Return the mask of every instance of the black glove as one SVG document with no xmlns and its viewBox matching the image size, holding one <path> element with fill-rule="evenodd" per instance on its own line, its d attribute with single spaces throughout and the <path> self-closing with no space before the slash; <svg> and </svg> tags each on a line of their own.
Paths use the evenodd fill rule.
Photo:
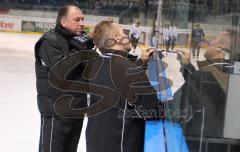
<svg viewBox="0 0 240 152">
<path fill-rule="evenodd" d="M 92 50 L 94 47 L 95 46 L 91 38 L 88 37 L 86 33 L 82 33 L 80 36 L 76 36 L 71 39 L 70 42 L 71 44 L 79 50 Z"/>
</svg>

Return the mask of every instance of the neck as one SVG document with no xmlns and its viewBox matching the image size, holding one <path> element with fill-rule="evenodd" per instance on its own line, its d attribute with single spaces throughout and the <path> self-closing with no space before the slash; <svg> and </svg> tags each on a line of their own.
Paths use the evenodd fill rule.
<svg viewBox="0 0 240 152">
<path fill-rule="evenodd" d="M 72 39 L 70 38 L 74 37 L 74 35 L 64 28 L 59 24 L 57 24 L 55 28 L 55 30 L 63 36 L 68 39 Z"/>
</svg>

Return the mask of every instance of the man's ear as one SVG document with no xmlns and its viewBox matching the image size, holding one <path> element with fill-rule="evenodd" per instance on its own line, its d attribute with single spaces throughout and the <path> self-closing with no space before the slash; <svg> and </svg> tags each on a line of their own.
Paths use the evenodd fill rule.
<svg viewBox="0 0 240 152">
<path fill-rule="evenodd" d="M 113 38 L 115 42 L 119 43 L 120 37 L 116 35 L 113 37 Z"/>
<path fill-rule="evenodd" d="M 65 29 L 66 25 L 66 19 L 64 18 L 63 17 L 60 21 L 60 22 L 63 28 L 64 27 Z"/>
</svg>

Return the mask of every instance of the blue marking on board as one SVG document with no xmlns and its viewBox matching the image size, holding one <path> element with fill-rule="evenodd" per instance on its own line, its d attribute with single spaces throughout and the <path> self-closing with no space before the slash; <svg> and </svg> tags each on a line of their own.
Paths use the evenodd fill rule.
<svg viewBox="0 0 240 152">
<path fill-rule="evenodd" d="M 182 130 L 181 125 L 176 123 L 165 120 L 161 119 L 163 120 L 147 121 L 146 120 L 145 129 L 144 151 L 145 152 L 188 152 L 187 144 L 186 143 Z M 159 84 L 159 76 L 161 76 L 165 78 L 167 78 L 166 72 L 164 69 L 162 61 L 158 60 L 151 60 L 149 61 L 148 72 L 148 77 L 150 81 L 150 83 L 155 89 L 156 90 L 160 90 L 161 91 L 157 91 L 158 98 L 161 102 L 164 101 L 168 101 L 168 100 L 173 98 L 173 94 L 170 86 L 161 86 L 161 84 Z M 160 71 L 162 75 L 159 75 L 158 71 Z M 168 89 L 161 89 L 161 87 L 164 87 Z M 165 83 L 169 85 L 171 84 L 167 83 Z"/>
<path fill-rule="evenodd" d="M 145 130 L 148 132 L 145 132 L 145 137 L 144 152 L 165 152 L 166 147 L 165 146 L 165 140 L 163 130 L 163 124 L 162 120 L 158 121 L 146 121 Z"/>
<path fill-rule="evenodd" d="M 180 124 L 171 122 L 165 120 L 164 124 L 165 128 L 165 135 L 167 146 L 167 148 L 168 152 L 188 152 L 187 144 L 186 143 L 185 138 L 184 138 L 182 129 Z M 160 152 L 159 150 L 158 152 Z"/>
<path fill-rule="evenodd" d="M 152 85 L 157 92 L 158 98 L 161 101 L 165 101 L 170 100 L 173 98 L 173 94 L 170 86 L 168 83 L 168 86 L 164 86 L 158 83 L 160 82 L 159 77 L 167 78 L 166 72 L 166 71 L 162 62 L 163 61 L 153 59 L 149 61 L 148 70 L 148 77 L 150 81 L 151 87 Z M 167 80 L 169 79 L 165 79 Z M 158 64 L 159 63 L 161 64 Z M 159 75 L 160 74 L 162 75 Z M 159 90 L 161 91 L 158 91 Z"/>
</svg>

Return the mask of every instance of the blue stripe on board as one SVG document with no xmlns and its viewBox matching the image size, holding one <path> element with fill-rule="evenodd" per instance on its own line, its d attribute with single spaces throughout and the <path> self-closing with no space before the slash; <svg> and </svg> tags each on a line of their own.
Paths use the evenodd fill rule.
<svg viewBox="0 0 240 152">
<path fill-rule="evenodd" d="M 145 128 L 144 152 L 188 152 L 188 150 L 182 130 L 180 124 L 175 123 L 164 120 L 159 120 L 155 121 L 146 121 Z M 159 83 L 159 78 L 158 71 L 159 69 L 162 73 L 162 77 L 166 77 L 166 72 L 164 69 L 163 64 L 160 60 L 160 67 L 157 66 L 159 61 L 155 60 L 150 60 L 149 62 L 148 71 L 148 75 L 151 85 L 157 90 L 162 87 Z M 157 91 L 159 101 L 168 101 L 166 100 L 173 98 L 173 94 L 170 86 L 167 90 Z M 164 132 L 165 130 L 165 134 L 164 136 Z"/>
<path fill-rule="evenodd" d="M 165 128 L 165 133 L 166 137 L 167 147 L 168 152 L 188 152 L 187 144 L 186 143 L 185 138 L 184 138 L 182 129 L 180 124 L 175 123 L 165 120 L 164 124 Z M 158 152 L 160 152 L 159 150 Z"/>
<path fill-rule="evenodd" d="M 158 120 L 160 121 L 146 121 L 145 130 L 145 137 L 144 152 L 165 152 L 166 147 L 165 146 L 165 140 L 163 130 L 163 124 L 162 120 Z"/>
</svg>

